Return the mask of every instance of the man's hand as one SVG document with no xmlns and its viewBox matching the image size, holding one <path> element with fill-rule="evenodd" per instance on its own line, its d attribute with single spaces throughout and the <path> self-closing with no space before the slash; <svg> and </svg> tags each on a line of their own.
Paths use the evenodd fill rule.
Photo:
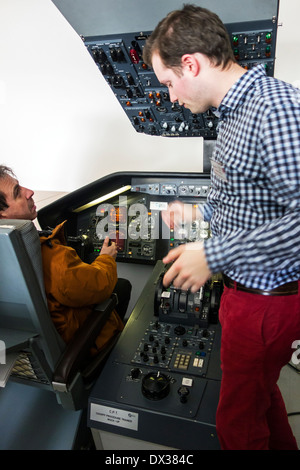
<svg viewBox="0 0 300 470">
<path fill-rule="evenodd" d="M 107 235 L 104 240 L 100 253 L 100 255 L 106 254 L 112 256 L 115 260 L 117 255 L 117 250 L 116 243 L 114 242 L 111 243 L 111 245 L 109 245 L 109 238 Z"/>
<path fill-rule="evenodd" d="M 208 266 L 205 255 L 203 244 L 202 242 L 195 242 L 182 245 L 170 251 L 163 261 L 166 264 L 173 262 L 172 265 L 166 273 L 163 279 L 164 286 L 168 287 L 172 282 L 175 287 L 185 290 L 191 289 L 189 290 L 194 294 L 210 278 L 212 274 Z"/>
</svg>

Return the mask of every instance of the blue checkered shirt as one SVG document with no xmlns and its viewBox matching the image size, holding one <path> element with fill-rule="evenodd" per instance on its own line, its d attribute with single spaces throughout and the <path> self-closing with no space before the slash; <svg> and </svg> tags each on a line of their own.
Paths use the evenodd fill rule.
<svg viewBox="0 0 300 470">
<path fill-rule="evenodd" d="M 290 281 L 300 279 L 300 91 L 288 84 L 266 75 L 263 66 L 259 65 L 244 74 L 227 93 L 217 111 L 219 117 L 218 136 L 212 160 L 211 189 L 205 209 L 205 219 L 210 218 L 212 237 L 205 241 L 205 251 L 209 267 L 214 272 L 224 272 L 231 278 L 249 287 L 261 289 L 271 289 Z"/>
</svg>

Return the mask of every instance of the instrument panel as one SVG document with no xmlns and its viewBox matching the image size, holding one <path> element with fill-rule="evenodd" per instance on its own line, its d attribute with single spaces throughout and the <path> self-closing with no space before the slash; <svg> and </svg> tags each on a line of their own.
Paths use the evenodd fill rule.
<svg viewBox="0 0 300 470">
<path fill-rule="evenodd" d="M 158 82 L 153 70 L 144 63 L 142 55 L 145 42 L 152 31 L 140 32 L 135 32 L 83 37 L 84 43 L 92 58 L 126 114 L 135 130 L 140 133 L 170 137 L 202 137 L 206 140 L 216 140 L 218 120 L 212 109 L 204 113 L 195 114 L 181 106 L 177 102 L 171 103 L 167 87 Z M 243 68 L 250 69 L 258 64 L 263 64 L 268 75 L 273 76 L 274 72 L 277 23 L 275 17 L 269 20 L 264 20 L 230 23 L 225 25 L 229 35 L 235 59 Z"/>
<path fill-rule="evenodd" d="M 166 268 L 158 261 L 134 308 L 123 332 L 89 398 L 88 415 L 88 423 L 97 437 L 96 442 L 100 440 L 104 449 L 161 449 L 165 446 L 177 449 L 205 449 L 218 450 L 219 444 L 215 428 L 215 413 L 218 401 L 221 377 L 220 360 L 220 328 L 217 317 L 221 291 L 214 297 L 215 283 L 220 286 L 218 281 L 208 283 L 202 291 L 189 298 L 188 303 L 179 302 L 180 290 L 172 288 L 166 290 L 161 287 L 161 280 Z M 172 292 L 173 299 L 164 294 Z M 168 306 L 162 301 L 168 297 Z"/>
<path fill-rule="evenodd" d="M 201 220 L 183 221 L 179 227 L 167 226 L 162 222 L 161 212 L 168 209 L 168 203 L 175 200 L 184 200 L 186 214 L 191 213 L 192 209 L 203 205 L 209 190 L 210 182 L 208 176 L 195 178 L 166 178 L 158 182 L 155 178 L 146 179 L 137 177 L 132 178 L 125 192 L 100 203 L 79 211 L 76 217 L 76 236 L 70 235 L 68 239 L 69 244 L 74 247 L 85 261 L 90 262 L 100 254 L 103 241 L 107 235 L 111 241 L 116 243 L 118 252 L 117 261 L 129 261 L 149 263 L 153 264 L 164 256 L 170 248 L 174 248 L 180 244 L 208 238 L 210 234 L 209 222 Z"/>
</svg>

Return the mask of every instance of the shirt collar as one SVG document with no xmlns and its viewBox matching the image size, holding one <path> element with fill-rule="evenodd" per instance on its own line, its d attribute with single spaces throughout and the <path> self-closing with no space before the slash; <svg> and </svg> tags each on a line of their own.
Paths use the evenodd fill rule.
<svg viewBox="0 0 300 470">
<path fill-rule="evenodd" d="M 259 65 L 251 69 L 241 76 L 237 82 L 232 86 L 223 99 L 219 107 L 214 112 L 216 116 L 220 118 L 224 117 L 232 110 L 236 108 L 243 97 L 245 93 L 252 85 L 254 81 L 261 77 L 266 75 L 265 69 L 263 64 L 259 64 Z"/>
</svg>

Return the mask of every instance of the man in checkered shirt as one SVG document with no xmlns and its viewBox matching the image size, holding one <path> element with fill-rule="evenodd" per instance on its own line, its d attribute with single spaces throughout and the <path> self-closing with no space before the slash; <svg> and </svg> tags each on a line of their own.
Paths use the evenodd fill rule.
<svg viewBox="0 0 300 470">
<path fill-rule="evenodd" d="M 222 379 L 216 423 L 221 447 L 225 449 L 297 449 L 297 445 L 289 425 L 285 408 L 277 383 L 281 368 L 291 359 L 293 341 L 300 340 L 300 92 L 290 85 L 266 76 L 263 64 L 247 71 L 236 63 L 225 27 L 216 15 L 200 7 L 186 5 L 182 10 L 173 12 L 160 22 L 146 43 L 144 50 L 144 61 L 152 67 L 160 82 L 168 87 L 171 100 L 198 114 L 214 107 L 219 118 L 218 135 L 212 160 L 211 189 L 204 212 L 204 218 L 210 221 L 213 236 L 209 240 L 182 245 L 169 252 L 163 261 L 172 265 L 164 277 L 164 284 L 196 291 L 215 273 L 223 272 L 224 287 L 219 314 L 222 331 L 221 351 Z"/>
</svg>

